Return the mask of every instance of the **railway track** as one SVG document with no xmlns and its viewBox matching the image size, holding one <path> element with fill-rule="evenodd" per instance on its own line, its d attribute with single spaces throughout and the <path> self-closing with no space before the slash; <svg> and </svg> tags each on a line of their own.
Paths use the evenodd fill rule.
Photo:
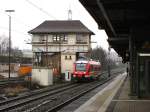
<svg viewBox="0 0 150 112">
<path fill-rule="evenodd" d="M 7 99 L 3 101 L 0 101 L 0 106 L 7 104 L 11 102 L 13 102 L 17 101 L 21 99 L 23 99 L 27 97 L 32 97 L 34 95 L 42 94 L 42 93 L 50 91 L 63 87 L 73 84 L 71 83 L 67 83 L 65 84 L 57 85 L 50 87 L 52 86 L 44 88 L 36 90 L 30 91 L 27 92 L 20 96 L 15 97 Z"/>
<path fill-rule="evenodd" d="M 43 98 L 47 96 L 52 95 L 59 92 L 64 91 L 67 89 L 71 88 L 78 85 L 79 87 L 79 84 L 68 84 L 54 88 L 50 89 L 47 88 L 42 90 L 41 88 L 41 90 L 32 92 L 28 94 L 22 95 L 24 96 L 17 97 L 10 99 L 0 102 L 0 112 L 3 112 L 8 111 L 12 109 L 17 108 L 20 106 L 25 105 L 32 102 L 33 101 L 35 101 Z"/>
<path fill-rule="evenodd" d="M 0 101 L 7 99 L 8 98 L 4 96 L 3 93 L 4 88 L 7 88 L 5 87 L 10 85 L 11 86 L 15 84 L 21 84 L 25 82 L 24 78 L 19 78 L 21 77 L 17 78 L 19 77 L 16 78 L 15 76 L 14 78 L 10 78 L 0 79 L 0 91 L 1 89 L 0 94 L 1 92 L 0 97 Z"/>
<path fill-rule="evenodd" d="M 59 110 L 63 107 L 72 102 L 73 101 L 74 101 L 87 93 L 102 85 L 108 81 L 109 80 L 111 80 L 109 79 L 107 80 L 106 80 L 102 82 L 88 85 L 85 86 L 87 87 L 81 90 L 83 91 L 78 92 L 78 94 L 73 95 L 73 96 L 66 100 L 64 101 L 60 101 L 62 102 L 57 105 L 55 106 L 52 106 L 52 108 L 50 108 L 44 112 L 55 112 Z"/>
<path fill-rule="evenodd" d="M 65 106 L 69 104 L 73 101 L 74 101 L 87 93 L 91 91 L 104 84 L 115 77 L 116 76 L 114 76 L 109 78 L 105 80 L 104 80 L 101 82 L 88 86 L 89 87 L 85 89 L 71 98 L 65 101 L 66 102 L 61 102 L 61 103 L 45 111 L 46 112 L 55 112 L 59 110 Z M 120 73 L 119 71 L 118 73 Z"/>
<path fill-rule="evenodd" d="M 82 91 L 78 92 L 79 93 L 75 95 L 69 99 L 64 100 L 66 101 L 61 101 L 61 102 L 57 104 L 59 105 L 55 105 L 51 106 L 53 108 L 48 107 L 48 110 L 44 110 L 40 110 L 40 112 L 46 111 L 44 112 L 55 112 L 59 110 L 63 107 L 75 100 L 79 98 L 85 94 L 91 91 L 100 86 L 104 84 L 115 77 L 117 75 L 113 75 L 113 76 L 107 79 L 102 81 L 103 82 L 100 82 L 96 83 L 98 82 L 94 83 L 96 82 L 89 84 L 91 85 L 85 85 L 87 86 L 83 87 Z M 112 75 L 113 74 L 117 74 L 123 72 L 120 70 L 116 72 L 113 71 Z M 34 107 L 34 110 L 30 111 L 32 112 L 37 111 L 38 112 L 39 106 L 38 109 Z M 45 106 L 44 106 L 44 109 L 47 107 Z M 48 103 L 50 102 L 45 102 Z M 48 105 L 50 105 L 49 103 Z M 42 108 L 41 106 L 40 108 Z"/>
<path fill-rule="evenodd" d="M 74 96 L 78 96 L 79 95 L 80 97 L 81 93 L 82 90 L 82 92 L 84 91 L 92 85 L 93 86 L 98 82 L 92 82 L 90 83 L 81 83 L 83 84 L 78 83 L 74 86 L 69 88 L 68 87 L 64 89 L 61 91 L 57 92 L 57 93 L 45 96 L 41 99 L 37 100 L 37 99 L 30 104 L 24 105 L 23 106 L 13 110 L 10 111 L 13 112 L 17 112 L 15 111 L 21 112 L 19 111 L 24 112 L 41 112 L 50 111 L 54 112 L 56 108 L 58 108 L 60 106 L 64 105 L 65 102 L 65 104 L 69 102 L 70 102 L 70 98 L 72 101 L 75 100 Z M 49 110 L 50 109 L 52 110 Z"/>
<path fill-rule="evenodd" d="M 83 83 L 71 84 L 53 89 L 49 90 L 47 89 L 31 93 L 24 96 L 8 100 L 1 102 L 0 103 L 0 112 L 10 111 L 11 112 L 18 112 L 22 111 L 27 112 L 45 112 L 43 111 L 50 112 L 54 112 L 58 110 L 66 105 L 71 102 L 82 96 L 88 92 L 91 91 L 101 85 L 105 83 L 115 77 L 113 76 L 105 80 L 101 81 L 96 81 L 88 83 Z"/>
<path fill-rule="evenodd" d="M 1 79 L 0 82 L 0 87 L 1 87 L 11 84 L 21 83 L 25 81 L 24 78 L 24 77 L 19 78 L 21 77 L 17 78 L 19 77 L 17 77 L 13 77 L 15 78 L 11 78 Z"/>
</svg>

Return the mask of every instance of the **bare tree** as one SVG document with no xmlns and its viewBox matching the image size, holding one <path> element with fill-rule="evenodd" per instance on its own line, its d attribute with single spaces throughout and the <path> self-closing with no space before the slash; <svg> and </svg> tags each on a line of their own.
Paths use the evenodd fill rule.
<svg viewBox="0 0 150 112">
<path fill-rule="evenodd" d="M 100 61 L 102 66 L 102 70 L 106 70 L 107 68 L 107 54 L 105 50 L 101 47 L 96 47 L 98 48 L 91 49 L 89 53 L 88 52 L 88 57 L 95 60 L 99 60 Z"/>
<path fill-rule="evenodd" d="M 101 47 L 97 47 L 95 48 L 90 50 L 89 54 L 88 52 L 88 57 L 95 60 L 99 60 L 102 66 L 102 70 L 107 70 L 108 69 L 108 65 L 109 63 L 109 67 L 112 68 L 112 69 L 117 67 L 115 59 L 116 61 L 118 57 L 115 53 L 116 52 L 110 52 L 110 53 Z"/>
<path fill-rule="evenodd" d="M 4 35 L 1 35 L 0 38 L 0 56 L 3 56 L 0 58 L 4 57 L 2 58 L 6 57 L 5 58 L 8 56 L 9 50 L 9 38 Z M 18 50 L 20 49 L 16 47 L 14 48 L 11 47 L 11 52 L 10 57 L 11 55 L 11 60 L 15 62 L 15 60 L 19 59 L 18 60 L 23 56 L 21 55 L 23 55 L 21 50 Z"/>
<path fill-rule="evenodd" d="M 1 35 L 3 36 L 0 36 L 0 55 L 7 55 L 8 53 L 9 42 L 8 37 L 4 36 L 6 35 Z"/>
</svg>

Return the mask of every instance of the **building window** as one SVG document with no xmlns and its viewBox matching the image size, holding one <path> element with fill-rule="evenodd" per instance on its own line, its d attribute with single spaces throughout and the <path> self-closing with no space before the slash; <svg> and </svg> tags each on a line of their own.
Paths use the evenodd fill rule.
<svg viewBox="0 0 150 112">
<path fill-rule="evenodd" d="M 65 56 L 66 61 L 67 60 L 67 56 Z"/>
<path fill-rule="evenodd" d="M 64 34 L 56 34 L 54 35 L 53 36 L 53 42 L 62 42 L 60 43 L 67 42 L 68 41 L 68 37 Z"/>
<path fill-rule="evenodd" d="M 58 39 L 55 37 L 53 37 L 53 41 L 56 41 Z"/>
<path fill-rule="evenodd" d="M 65 37 L 66 36 L 62 34 L 58 34 L 60 35 L 56 35 L 59 37 L 61 42 L 63 42 Z"/>
<path fill-rule="evenodd" d="M 76 43 L 79 44 L 86 44 L 87 42 L 87 40 L 84 34 L 76 34 Z"/>
<path fill-rule="evenodd" d="M 73 58 L 71 56 L 67 56 L 66 54 L 65 59 L 66 60 L 71 60 Z"/>
<path fill-rule="evenodd" d="M 77 34 L 76 37 L 76 41 L 78 42 L 82 41 L 82 35 L 81 34 Z"/>
<path fill-rule="evenodd" d="M 53 35 L 53 41 L 55 42 L 59 42 L 60 41 L 60 37 L 56 35 Z"/>
<path fill-rule="evenodd" d="M 45 41 L 45 36 L 44 35 L 40 35 L 39 40 L 39 42 L 41 42 Z"/>
<path fill-rule="evenodd" d="M 68 41 L 68 37 L 66 35 L 64 38 L 64 42 L 67 42 Z"/>
</svg>

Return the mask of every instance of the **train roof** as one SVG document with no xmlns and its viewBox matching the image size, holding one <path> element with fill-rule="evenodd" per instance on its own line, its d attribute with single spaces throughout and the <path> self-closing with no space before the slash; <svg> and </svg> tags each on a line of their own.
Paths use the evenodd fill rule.
<svg viewBox="0 0 150 112">
<path fill-rule="evenodd" d="M 79 60 L 75 62 L 76 64 L 85 63 L 85 64 L 88 63 L 98 65 L 100 65 L 100 62 L 99 61 L 87 60 Z"/>
</svg>

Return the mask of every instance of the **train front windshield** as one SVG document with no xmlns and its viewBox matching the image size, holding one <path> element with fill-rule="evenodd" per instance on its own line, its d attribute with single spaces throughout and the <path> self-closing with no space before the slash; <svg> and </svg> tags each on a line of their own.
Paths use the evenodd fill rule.
<svg viewBox="0 0 150 112">
<path fill-rule="evenodd" d="M 84 63 L 76 63 L 76 71 L 86 71 L 86 64 Z"/>
</svg>

